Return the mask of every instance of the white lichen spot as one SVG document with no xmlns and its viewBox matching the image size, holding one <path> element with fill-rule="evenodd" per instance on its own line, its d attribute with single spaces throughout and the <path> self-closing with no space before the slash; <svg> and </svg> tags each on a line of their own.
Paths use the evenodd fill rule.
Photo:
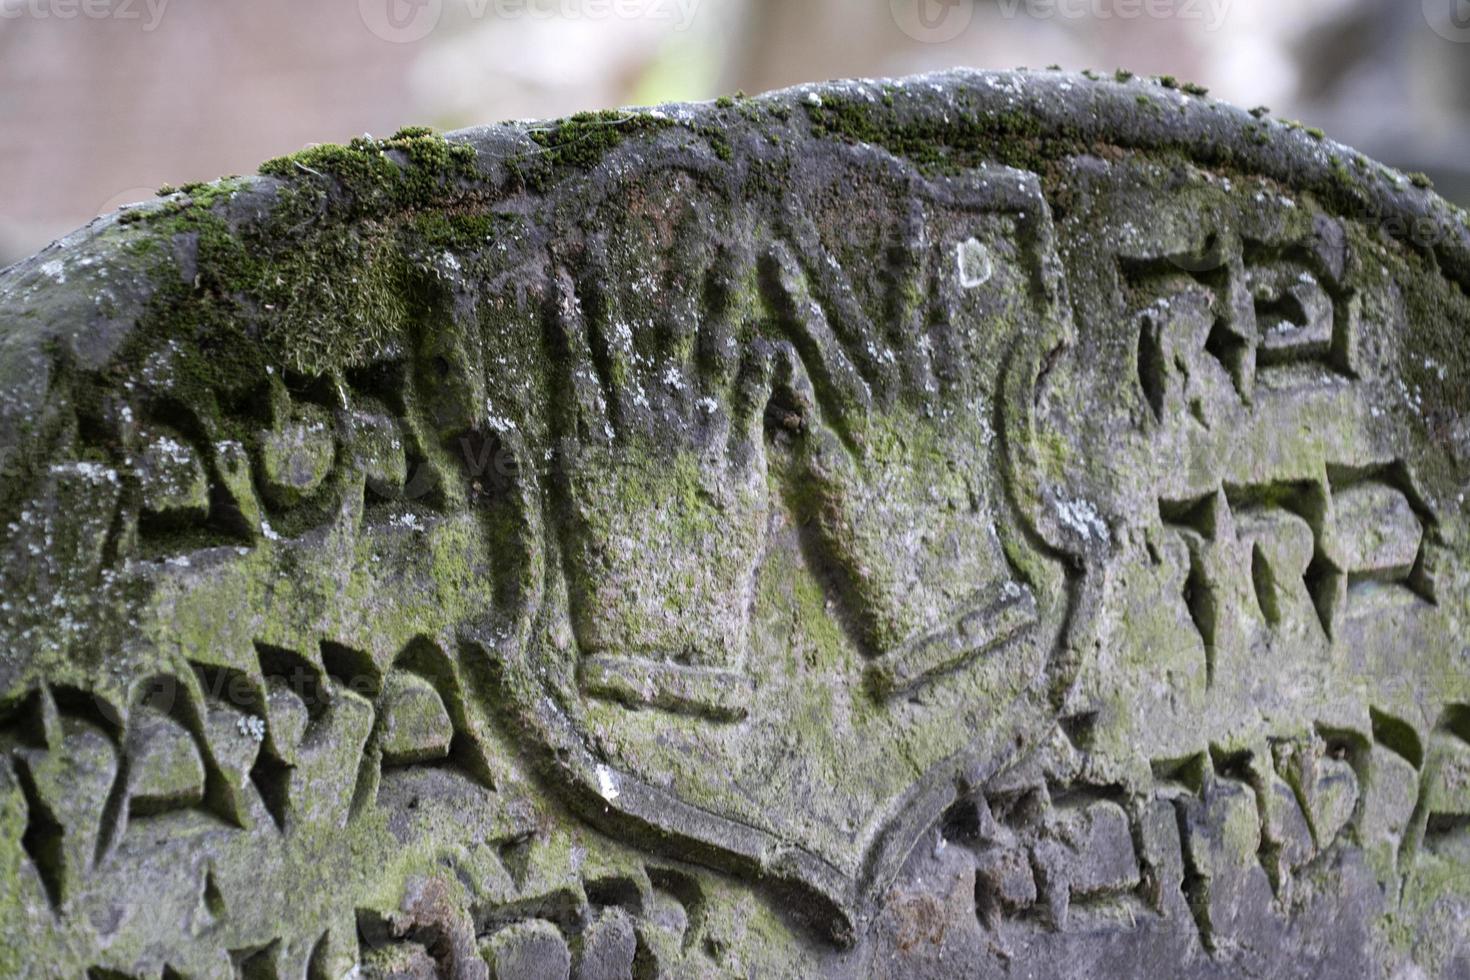
<svg viewBox="0 0 1470 980">
<path fill-rule="evenodd" d="M 495 412 L 491 404 L 487 399 L 486 406 L 486 423 L 488 427 L 502 433 L 515 431 L 517 427 L 514 420 Z"/>
<path fill-rule="evenodd" d="M 41 272 L 45 275 L 56 280 L 59 283 L 65 283 L 66 280 L 63 263 L 60 259 L 49 261 L 42 265 Z"/>
<path fill-rule="evenodd" d="M 253 715 L 245 715 L 237 720 L 237 729 L 241 735 L 252 739 L 257 742 L 263 742 L 266 734 L 266 724 L 263 718 Z"/>
<path fill-rule="evenodd" d="M 422 531 L 426 529 L 416 514 L 412 513 L 405 513 L 392 518 L 389 523 L 395 526 L 415 531 Z"/>
<path fill-rule="evenodd" d="M 118 484 L 119 480 L 117 472 L 100 464 L 84 461 L 77 461 L 53 465 L 50 469 L 53 474 L 74 474 L 94 484 L 110 483 L 114 485 Z"/>
<path fill-rule="evenodd" d="M 153 445 L 155 449 L 165 457 L 167 461 L 180 466 L 189 465 L 193 460 L 193 454 L 189 448 L 166 436 L 162 436 Z"/>
<path fill-rule="evenodd" d="M 1079 498 L 1071 501 L 1060 500 L 1056 502 L 1057 515 L 1062 524 L 1085 540 L 1095 540 L 1101 543 L 1107 543 L 1110 539 L 1110 530 L 1092 502 Z"/>
<path fill-rule="evenodd" d="M 610 801 L 616 800 L 621 793 L 617 773 L 606 765 L 597 765 L 596 772 L 599 793 L 605 800 Z"/>
<path fill-rule="evenodd" d="M 261 520 L 261 534 L 266 540 L 274 542 L 281 540 L 281 536 L 271 527 L 267 520 Z"/>
<path fill-rule="evenodd" d="M 957 246 L 957 262 L 960 281 L 963 288 L 972 289 L 980 286 L 989 281 L 993 273 L 993 265 L 989 251 L 978 239 L 971 237 Z"/>
<path fill-rule="evenodd" d="M 810 92 L 806 97 L 806 101 L 810 106 L 821 108 L 824 103 L 822 98 L 817 92 Z"/>
</svg>

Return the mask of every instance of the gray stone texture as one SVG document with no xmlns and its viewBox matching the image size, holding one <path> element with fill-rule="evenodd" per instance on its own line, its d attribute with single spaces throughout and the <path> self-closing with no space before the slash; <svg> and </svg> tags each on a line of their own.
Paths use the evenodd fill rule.
<svg viewBox="0 0 1470 980">
<path fill-rule="evenodd" d="M 760 97 L 324 146 L 102 218 L 0 276 L 0 977 L 124 977 L 1470 977 L 1470 531 L 1470 225 L 1429 189 L 1303 127 L 1229 107 L 1169 79 L 956 71 L 906 80 L 832 83 Z"/>
</svg>

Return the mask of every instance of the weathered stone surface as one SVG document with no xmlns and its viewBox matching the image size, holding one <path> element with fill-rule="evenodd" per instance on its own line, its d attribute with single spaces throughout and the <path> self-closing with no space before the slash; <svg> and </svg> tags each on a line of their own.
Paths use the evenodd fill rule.
<svg viewBox="0 0 1470 980">
<path fill-rule="evenodd" d="M 486 945 L 485 957 L 492 967 L 492 977 L 496 980 L 509 980 L 513 978 L 529 980 L 569 980 L 571 966 L 567 943 L 554 923 L 533 920 L 509 926 L 494 935 Z"/>
<path fill-rule="evenodd" d="M 1453 976 L 1470 957 L 1470 531 L 1470 226 L 1428 189 L 1312 132 L 1145 78 L 959 72 L 904 81 L 835 83 L 753 98 L 322 147 L 104 218 L 0 276 L 0 976 L 595 977 Z"/>
<path fill-rule="evenodd" d="M 574 974 L 575 980 L 631 980 L 637 953 L 637 939 L 634 922 L 625 910 L 618 908 L 609 908 L 603 910 L 587 927 L 581 936 L 576 968 Z"/>
</svg>

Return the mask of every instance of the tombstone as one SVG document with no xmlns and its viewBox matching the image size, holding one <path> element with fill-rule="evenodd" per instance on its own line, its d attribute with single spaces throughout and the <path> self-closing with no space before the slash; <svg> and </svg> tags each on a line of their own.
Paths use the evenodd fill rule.
<svg viewBox="0 0 1470 980">
<path fill-rule="evenodd" d="M 1306 129 L 1212 101 L 1167 79 L 962 71 L 436 135 L 420 128 L 268 162 L 257 176 L 192 186 L 104 218 L 0 274 L 0 594 L 0 973 L 136 977 L 545 976 L 1459 975 L 1470 958 L 1460 921 L 1470 910 L 1470 616 L 1465 493 L 1470 485 L 1470 227 L 1430 190 Z"/>
</svg>

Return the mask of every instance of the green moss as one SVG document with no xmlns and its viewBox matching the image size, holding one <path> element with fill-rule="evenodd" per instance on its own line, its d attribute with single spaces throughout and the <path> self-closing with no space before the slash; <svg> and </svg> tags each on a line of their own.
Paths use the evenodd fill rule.
<svg viewBox="0 0 1470 980">
<path fill-rule="evenodd" d="M 1202 97 L 1208 95 L 1210 89 L 1194 82 L 1185 83 L 1182 87 L 1183 91 L 1189 94 Z"/>
<path fill-rule="evenodd" d="M 1121 83 L 1127 82 L 1131 80 L 1135 77 L 1133 72 L 1120 68 L 1115 71 L 1114 76 L 1115 80 Z"/>
<path fill-rule="evenodd" d="M 426 247 L 470 252 L 484 247 L 494 240 L 497 231 L 504 229 L 513 219 L 505 216 L 483 213 L 451 213 L 440 210 L 415 213 L 410 220 L 410 230 Z"/>
<path fill-rule="evenodd" d="M 359 213 L 376 214 L 389 209 L 430 206 L 452 195 L 458 184 L 478 176 L 473 146 L 463 143 L 452 143 L 422 127 L 403 129 L 385 141 L 360 136 L 346 145 L 327 144 L 311 147 L 295 154 L 267 161 L 260 168 L 260 174 L 285 179 L 299 179 L 304 175 L 333 178 L 347 192 Z"/>
<path fill-rule="evenodd" d="M 1397 279 L 1404 292 L 1408 333 L 1404 341 L 1401 368 L 1405 380 L 1421 392 L 1432 432 L 1442 436 L 1448 444 L 1452 439 L 1452 421 L 1470 413 L 1470 388 L 1462 382 L 1470 373 L 1470 350 L 1463 341 L 1470 326 L 1470 298 L 1428 268 L 1412 269 L 1409 274 Z M 1429 267 L 1429 261 L 1415 255 L 1415 262 Z"/>
<path fill-rule="evenodd" d="M 816 134 L 882 146 L 914 163 L 926 173 L 954 173 L 993 160 L 1026 169 L 1041 170 L 1048 158 L 1043 143 L 1043 127 L 1038 118 L 1022 110 L 982 115 L 969 125 L 957 126 L 941 120 L 900 118 L 894 113 L 864 101 L 830 97 L 821 105 L 810 108 Z"/>
<path fill-rule="evenodd" d="M 567 169 L 585 170 L 599 163 L 609 152 L 634 135 L 652 133 L 675 125 L 672 120 L 648 113 L 606 110 L 599 112 L 583 112 L 544 128 L 530 131 L 530 137 L 540 149 L 539 153 L 525 155 L 507 164 L 528 188 L 544 192 Z"/>
<path fill-rule="evenodd" d="M 698 129 L 699 134 L 704 138 L 719 159 L 727 162 L 732 160 L 734 156 L 734 147 L 729 138 L 723 130 L 714 126 L 705 126 Z"/>
<path fill-rule="evenodd" d="M 200 206 L 160 220 L 153 230 L 168 239 L 192 241 L 197 249 L 193 282 L 172 281 L 154 297 L 150 312 L 134 342 L 140 353 L 157 349 L 159 340 L 177 340 L 176 385 L 190 390 L 187 401 L 209 403 L 209 392 L 229 391 L 262 376 L 264 368 L 275 362 L 306 374 L 318 374 L 359 362 L 379 352 L 408 316 L 407 266 L 391 234 L 327 224 L 303 240 L 286 240 L 274 251 L 252 248 L 209 208 Z"/>
<path fill-rule="evenodd" d="M 411 256 L 425 247 L 471 249 L 491 238 L 496 223 L 475 203 L 482 192 L 474 149 L 418 127 L 402 130 L 386 140 L 358 139 L 345 146 L 323 145 L 262 164 L 261 173 L 285 182 L 265 220 L 237 227 L 223 205 L 249 186 L 240 179 L 192 185 L 162 207 L 130 212 L 123 220 L 139 230 L 126 249 L 153 264 L 153 280 L 160 284 L 121 361 L 136 368 L 152 353 L 172 343 L 175 360 L 170 369 L 175 397 L 212 417 L 220 397 L 238 396 L 274 365 L 315 377 L 359 365 L 379 356 L 406 333 L 418 307 L 420 275 Z M 189 279 L 180 276 L 176 255 L 192 258 Z"/>
</svg>

